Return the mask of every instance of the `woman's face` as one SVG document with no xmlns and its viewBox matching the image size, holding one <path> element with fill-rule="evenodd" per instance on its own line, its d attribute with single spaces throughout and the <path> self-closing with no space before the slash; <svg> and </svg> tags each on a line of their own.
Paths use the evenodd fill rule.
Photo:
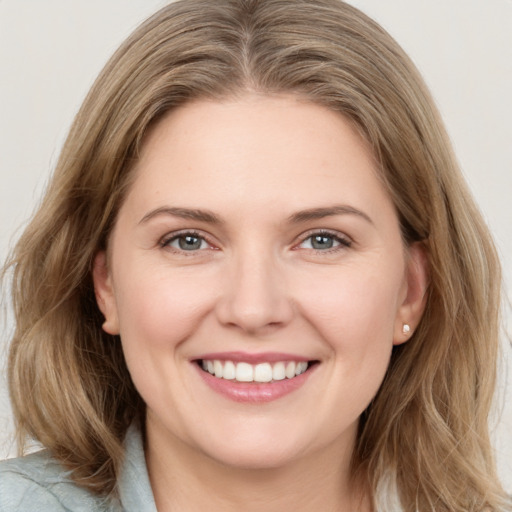
<svg viewBox="0 0 512 512">
<path fill-rule="evenodd" d="M 291 96 L 274 97 L 251 95 L 238 100 L 222 102 L 196 101 L 171 112 L 152 130 L 144 144 L 132 187 L 120 211 L 109 242 L 108 258 L 102 252 L 96 257 L 94 277 L 98 302 L 105 316 L 104 330 L 120 335 L 129 371 L 147 407 L 147 436 L 236 467 L 278 467 L 303 457 L 348 454 L 353 447 L 359 417 L 375 395 L 384 377 L 393 345 L 408 341 L 402 330 L 404 322 L 415 328 L 421 314 L 425 277 L 423 255 L 419 247 L 404 248 L 394 207 L 378 176 L 378 170 L 368 145 L 341 115 Z"/>
</svg>

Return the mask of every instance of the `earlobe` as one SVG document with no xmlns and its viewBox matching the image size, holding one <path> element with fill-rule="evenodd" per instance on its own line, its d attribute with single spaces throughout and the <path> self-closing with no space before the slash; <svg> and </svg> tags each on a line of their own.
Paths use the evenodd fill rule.
<svg viewBox="0 0 512 512">
<path fill-rule="evenodd" d="M 411 245 L 408 249 L 408 255 L 406 263 L 405 288 L 406 288 L 403 301 L 399 308 L 395 322 L 394 337 L 393 344 L 398 345 L 407 342 L 412 336 L 422 317 L 426 304 L 429 275 L 427 252 L 425 247 L 422 243 L 418 242 Z"/>
<path fill-rule="evenodd" d="M 105 319 L 102 326 L 103 330 L 109 334 L 114 335 L 119 334 L 119 324 L 116 304 L 111 275 L 108 268 L 106 251 L 99 251 L 94 258 L 92 274 L 97 304 Z"/>
</svg>

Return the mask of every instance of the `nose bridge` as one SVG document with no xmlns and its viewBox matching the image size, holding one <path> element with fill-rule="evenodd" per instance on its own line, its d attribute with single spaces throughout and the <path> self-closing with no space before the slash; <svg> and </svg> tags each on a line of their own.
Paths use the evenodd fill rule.
<svg viewBox="0 0 512 512">
<path fill-rule="evenodd" d="M 247 332 L 254 332 L 271 326 L 275 327 L 286 324 L 292 316 L 292 305 L 287 293 L 286 278 L 279 260 L 270 249 L 251 244 L 235 252 L 232 257 L 229 270 L 226 274 L 226 282 L 219 310 L 219 316 L 221 321 L 226 324 L 235 325 Z"/>
</svg>

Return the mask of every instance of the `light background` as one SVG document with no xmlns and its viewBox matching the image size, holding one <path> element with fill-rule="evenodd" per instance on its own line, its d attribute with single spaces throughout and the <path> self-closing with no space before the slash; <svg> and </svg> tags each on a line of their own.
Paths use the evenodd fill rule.
<svg viewBox="0 0 512 512">
<path fill-rule="evenodd" d="M 0 260 L 4 259 L 19 230 L 38 202 L 72 119 L 92 82 L 109 56 L 138 23 L 167 2 L 158 0 L 0 0 Z M 464 173 L 493 232 L 503 261 L 506 282 L 505 293 L 510 301 L 512 293 L 512 0 L 349 0 L 377 20 L 392 34 L 411 56 L 423 74 L 435 97 L 447 126 Z M 504 333 L 500 387 L 497 400 L 497 413 L 493 428 L 500 474 L 508 491 L 512 491 L 512 351 Z M 12 321 L 8 316 L 0 327 L 0 458 L 16 454 L 12 439 L 12 423 L 5 383 L 5 352 Z M 511 332 L 512 317 L 510 306 L 504 310 L 505 331 Z"/>
</svg>

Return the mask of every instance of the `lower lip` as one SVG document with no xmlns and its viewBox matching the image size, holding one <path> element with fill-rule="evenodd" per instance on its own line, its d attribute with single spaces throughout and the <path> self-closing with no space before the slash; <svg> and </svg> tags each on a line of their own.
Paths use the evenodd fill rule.
<svg viewBox="0 0 512 512">
<path fill-rule="evenodd" d="M 233 401 L 243 403 L 263 403 L 273 401 L 285 396 L 300 388 L 306 382 L 310 375 L 318 365 L 314 365 L 302 374 L 291 379 L 286 379 L 269 383 L 262 383 L 252 382 L 248 383 L 240 382 L 218 378 L 203 370 L 198 365 L 194 363 L 200 375 L 205 383 L 214 391 Z"/>
</svg>

